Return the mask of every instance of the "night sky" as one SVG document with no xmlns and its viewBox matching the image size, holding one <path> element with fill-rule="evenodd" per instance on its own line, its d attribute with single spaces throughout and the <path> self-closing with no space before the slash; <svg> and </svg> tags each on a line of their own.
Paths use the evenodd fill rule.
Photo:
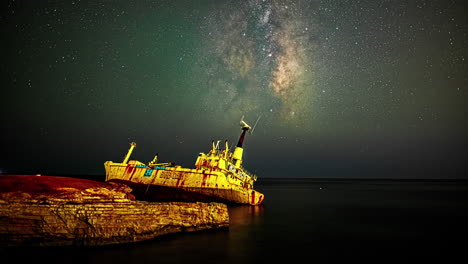
<svg viewBox="0 0 468 264">
<path fill-rule="evenodd" d="M 246 135 L 243 165 L 259 177 L 374 178 L 465 178 L 468 164 L 466 157 L 468 113 L 468 5 L 466 1 L 385 1 L 381 0 L 329 1 L 272 1 L 268 0 L 216 1 L 2 1 L 1 17 L 0 173 L 31 173 L 73 175 L 104 175 L 103 163 L 108 160 L 121 161 L 132 141 L 138 143 L 132 157 L 146 163 L 158 152 L 161 162 L 172 161 L 191 168 L 199 152 L 209 152 L 211 140 L 226 139 L 235 144 L 241 131 L 239 121 L 242 116 L 252 125 L 261 116 L 253 135 Z"/>
</svg>

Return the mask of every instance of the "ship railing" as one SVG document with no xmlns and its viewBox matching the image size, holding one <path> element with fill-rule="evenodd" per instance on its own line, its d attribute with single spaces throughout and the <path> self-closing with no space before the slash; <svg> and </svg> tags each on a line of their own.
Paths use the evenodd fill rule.
<svg viewBox="0 0 468 264">
<path fill-rule="evenodd" d="M 245 169 L 242 165 L 241 167 L 240 167 L 242 171 L 243 171 L 245 175 L 247 175 L 253 179 L 253 181 L 256 181 L 257 180 L 257 176 L 254 174 Z"/>
</svg>

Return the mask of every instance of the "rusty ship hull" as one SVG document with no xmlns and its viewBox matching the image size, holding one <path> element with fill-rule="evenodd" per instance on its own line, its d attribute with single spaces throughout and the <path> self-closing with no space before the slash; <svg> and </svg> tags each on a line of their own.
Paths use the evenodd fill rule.
<svg viewBox="0 0 468 264">
<path fill-rule="evenodd" d="M 156 185 L 148 185 L 126 181 L 118 180 L 112 180 L 108 182 L 122 183 L 131 187 L 133 191 L 131 192 L 139 199 L 149 201 L 168 202 L 172 201 L 181 202 L 214 202 L 232 204 L 244 204 L 257 205 L 262 203 L 263 199 L 263 194 L 255 191 L 254 194 L 248 195 L 239 191 L 209 188 L 197 188 L 191 187 L 179 188 Z"/>
<path fill-rule="evenodd" d="M 253 129 L 241 119 L 242 133 L 236 146 L 231 153 L 227 140 L 223 151 L 219 148 L 219 141 L 212 143 L 211 150 L 206 154 L 200 152 L 195 162 L 195 168 L 183 168 L 172 163 L 158 163 L 158 154 L 147 164 L 134 160 L 129 160 L 132 151 L 136 147 L 136 143 L 131 143 L 128 152 L 121 163 L 106 161 L 104 165 L 106 173 L 106 181 L 111 181 L 123 183 L 132 187 L 137 198 L 143 199 L 164 200 L 221 202 L 257 205 L 262 203 L 265 195 L 253 189 L 254 183 L 257 179 L 256 175 L 249 173 L 243 166 L 243 143 L 247 130 L 251 133 Z"/>
<path fill-rule="evenodd" d="M 122 164 L 110 162 L 106 162 L 106 181 L 122 183 L 131 187 L 135 196 L 140 199 L 160 201 L 214 202 L 236 203 L 256 205 L 261 204 L 264 198 L 264 194 L 242 185 L 242 179 L 238 179 L 232 175 L 225 175 L 221 172 L 191 169 L 186 169 L 179 167 L 169 167 L 156 169 L 144 166 L 137 161 L 131 161 L 127 164 Z"/>
</svg>

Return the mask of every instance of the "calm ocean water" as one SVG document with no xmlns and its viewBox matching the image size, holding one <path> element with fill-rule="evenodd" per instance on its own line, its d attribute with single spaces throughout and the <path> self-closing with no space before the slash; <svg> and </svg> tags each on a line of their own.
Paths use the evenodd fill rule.
<svg viewBox="0 0 468 264">
<path fill-rule="evenodd" d="M 305 262 L 326 263 L 332 261 L 360 261 L 365 260 L 377 263 L 411 260 L 438 260 L 444 263 L 454 263 L 457 256 L 466 259 L 468 252 L 468 181 L 364 181 L 352 180 L 346 181 L 263 179 L 256 184 L 256 189 L 265 193 L 266 199 L 263 206 L 230 206 L 230 229 L 166 235 L 149 241 L 122 245 L 88 248 L 29 248 L 1 249 L 0 254 L 19 261 L 37 261 L 51 263 L 225 263 Z"/>
</svg>

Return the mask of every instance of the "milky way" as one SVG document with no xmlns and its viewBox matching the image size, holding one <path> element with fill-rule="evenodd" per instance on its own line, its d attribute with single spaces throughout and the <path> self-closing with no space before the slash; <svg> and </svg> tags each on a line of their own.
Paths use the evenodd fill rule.
<svg viewBox="0 0 468 264">
<path fill-rule="evenodd" d="M 203 33 L 206 37 L 206 54 L 208 71 L 205 76 L 207 80 L 208 92 L 205 103 L 215 111 L 227 112 L 229 118 L 243 114 L 258 115 L 268 115 L 274 118 L 278 118 L 286 123 L 299 124 L 310 114 L 313 105 L 309 99 L 315 91 L 312 81 L 314 68 L 320 66 L 314 64 L 314 52 L 316 44 L 313 40 L 315 32 L 314 18 L 296 1 L 284 1 L 280 3 L 268 1 L 246 1 L 239 4 L 230 4 L 211 16 L 206 18 L 206 25 Z"/>
<path fill-rule="evenodd" d="M 449 0 L 389 1 L 385 0 L 214 0 L 192 1 L 179 0 L 117 1 L 76 1 L 8 1 L 0 11 L 2 42 L 0 113 L 1 134 L 0 171 L 40 173 L 39 167 L 58 173 L 102 172 L 102 161 L 120 159 L 129 142 L 136 141 L 139 147 L 137 152 L 144 161 L 158 152 L 162 158 L 192 165 L 194 156 L 215 139 L 236 140 L 239 134 L 238 120 L 244 115 L 248 123 L 261 119 L 254 135 L 246 141 L 246 161 L 262 175 L 283 177 L 296 176 L 369 176 L 415 174 L 422 176 L 468 175 L 466 169 L 468 74 L 468 29 L 466 17 L 467 1 Z"/>
</svg>

